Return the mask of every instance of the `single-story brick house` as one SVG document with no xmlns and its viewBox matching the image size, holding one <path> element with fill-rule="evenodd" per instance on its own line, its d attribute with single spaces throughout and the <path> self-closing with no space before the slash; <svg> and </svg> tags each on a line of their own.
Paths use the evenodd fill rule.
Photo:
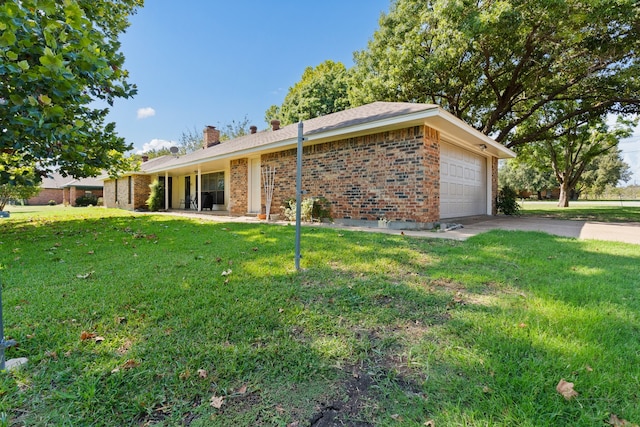
<svg viewBox="0 0 640 427">
<path fill-rule="evenodd" d="M 495 215 L 496 207 L 498 159 L 516 157 L 513 152 L 435 105 L 411 103 L 377 102 L 305 121 L 302 176 L 305 196 L 324 197 L 330 202 L 332 218 L 337 222 L 356 225 L 386 219 L 400 228 L 428 228 L 444 219 L 477 215 Z M 272 129 L 259 132 L 253 126 L 250 134 L 224 142 L 219 142 L 219 131 L 210 125 L 204 130 L 204 148 L 182 156 L 165 156 L 142 163 L 140 170 L 126 174 L 117 180 L 106 179 L 104 183 L 104 206 L 131 209 L 144 209 L 151 182 L 157 179 L 165 184 L 165 209 L 223 210 L 231 215 L 264 214 L 265 196 L 260 169 L 268 166 L 276 168 L 275 183 L 271 214 L 279 213 L 283 201 L 295 195 L 298 124 L 281 127 L 275 120 Z"/>
<path fill-rule="evenodd" d="M 56 204 L 68 204 L 74 206 L 77 198 L 86 194 L 90 193 L 99 198 L 103 196 L 103 183 L 100 179 L 94 178 L 74 178 L 70 176 L 64 177 L 59 173 L 55 172 L 42 178 L 40 186 L 41 190 L 38 195 L 27 200 L 27 204 L 32 205 L 46 205 L 53 201 Z"/>
</svg>

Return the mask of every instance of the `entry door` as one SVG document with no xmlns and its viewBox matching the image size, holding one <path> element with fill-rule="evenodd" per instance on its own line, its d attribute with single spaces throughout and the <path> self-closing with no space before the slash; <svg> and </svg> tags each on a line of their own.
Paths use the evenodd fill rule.
<svg viewBox="0 0 640 427">
<path fill-rule="evenodd" d="M 187 209 L 191 208 L 190 207 L 191 199 L 191 176 L 185 176 L 185 182 L 184 180 L 185 188 L 185 192 L 184 196 L 185 204 L 184 208 Z"/>
<path fill-rule="evenodd" d="M 172 208 L 172 177 L 168 177 L 168 204 L 169 208 Z M 163 210 L 164 209 L 166 205 L 165 193 L 163 190 L 162 195 L 162 200 L 161 204 Z M 162 186 L 164 190 L 165 187 L 165 177 L 160 175 L 159 180 L 159 182 Z"/>
<path fill-rule="evenodd" d="M 250 159 L 249 177 L 249 213 L 261 213 L 261 165 L 259 157 L 254 159 Z"/>
</svg>

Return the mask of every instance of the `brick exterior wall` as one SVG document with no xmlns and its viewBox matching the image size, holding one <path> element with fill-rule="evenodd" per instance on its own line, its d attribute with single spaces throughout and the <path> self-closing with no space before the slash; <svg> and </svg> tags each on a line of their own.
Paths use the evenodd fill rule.
<svg viewBox="0 0 640 427">
<path fill-rule="evenodd" d="M 231 215 L 245 215 L 248 210 L 248 180 L 249 162 L 247 158 L 235 160 L 230 161 L 230 176 L 229 180 L 230 184 L 229 195 L 229 201 L 227 209 Z M 294 189 L 295 187 L 295 177 L 294 179 Z M 294 156 L 294 165 L 295 163 L 295 154 Z"/>
<path fill-rule="evenodd" d="M 146 175 L 133 175 L 131 178 L 131 189 L 132 193 L 130 196 L 129 177 L 118 178 L 116 186 L 116 180 L 111 179 L 104 182 L 103 206 L 110 208 L 119 208 L 128 210 L 147 209 L 146 201 L 150 194 L 150 190 L 149 186 L 154 178 L 154 177 Z M 117 198 L 116 195 L 116 187 L 117 189 Z"/>
<path fill-rule="evenodd" d="M 54 200 L 58 204 L 62 204 L 64 199 L 63 198 L 63 189 L 43 189 L 38 195 L 27 200 L 27 204 L 32 205 L 47 205 L 50 200 Z"/>
<path fill-rule="evenodd" d="M 82 188 L 72 187 L 74 186 L 57 189 L 43 189 L 38 196 L 28 199 L 26 204 L 33 205 L 48 205 L 50 200 L 54 200 L 58 204 L 62 204 L 74 206 L 76 198 L 84 194 L 88 191 L 95 195 L 97 197 L 103 197 L 103 190 L 96 188 L 88 190 Z"/>
<path fill-rule="evenodd" d="M 331 213 L 334 219 L 361 220 L 375 221 L 381 218 L 396 221 L 426 223 L 437 222 L 439 218 L 439 134 L 432 129 L 422 126 L 320 144 L 304 148 L 303 161 L 303 189 L 307 191 L 307 196 L 325 197 L 331 203 Z M 279 213 L 279 208 L 285 199 L 295 197 L 296 149 L 263 155 L 261 161 L 263 166 L 272 165 L 277 169 L 272 213 Z M 238 181 L 232 171 L 231 186 L 237 185 Z"/>
</svg>

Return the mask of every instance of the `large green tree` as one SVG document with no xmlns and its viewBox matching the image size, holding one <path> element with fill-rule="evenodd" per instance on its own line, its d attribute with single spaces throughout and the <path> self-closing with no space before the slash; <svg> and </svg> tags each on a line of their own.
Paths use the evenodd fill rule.
<svg viewBox="0 0 640 427">
<path fill-rule="evenodd" d="M 306 67 L 300 81 L 290 88 L 281 106 L 272 105 L 265 113 L 265 118 L 268 124 L 272 119 L 279 119 L 283 125 L 295 123 L 301 120 L 305 120 L 344 110 L 349 107 L 348 92 L 348 71 L 342 63 L 328 60 L 315 67 Z"/>
<path fill-rule="evenodd" d="M 378 28 L 366 49 L 355 54 L 355 68 L 349 94 L 351 103 L 357 105 L 377 100 L 425 102 L 437 104 L 496 140 L 511 148 L 546 139 L 549 132 L 571 123 L 576 118 L 592 120 L 608 113 L 626 115 L 640 112 L 640 10 L 636 0 L 511 0 L 489 1 L 465 0 L 394 0 L 389 13 L 381 16 Z M 561 114 L 545 115 L 538 113 L 559 102 L 569 102 Z"/>
<path fill-rule="evenodd" d="M 621 139 L 628 137 L 632 134 L 636 121 L 620 119 L 613 125 L 609 125 L 604 117 L 594 118 L 588 117 L 574 117 L 545 132 L 545 139 L 519 147 L 518 154 L 521 159 L 541 168 L 551 166 L 560 187 L 560 193 L 558 206 L 566 208 L 569 204 L 570 196 L 583 178 L 583 174 L 599 157 L 608 153 L 617 151 L 618 144 Z M 563 115 L 567 102 L 547 109 L 548 116 Z M 566 108 L 573 109 L 570 105 Z"/>
<path fill-rule="evenodd" d="M 114 172 L 128 166 L 123 154 L 132 147 L 116 134 L 115 124 L 104 122 L 109 109 L 95 107 L 100 103 L 112 105 L 115 99 L 132 97 L 137 90 L 128 81 L 118 37 L 129 25 L 128 17 L 144 4 L 142 0 L 5 0 L 0 3 L 0 151 L 11 154 L 10 164 L 0 165 L 0 183 L 17 183 L 29 179 L 27 175 L 14 173 L 20 165 L 33 165 L 41 174 L 56 168 L 62 173 L 78 177 L 95 176 L 105 169 Z"/>
<path fill-rule="evenodd" d="M 558 183 L 553 172 L 550 167 L 542 168 L 537 167 L 518 158 L 506 161 L 499 167 L 499 186 L 502 188 L 509 187 L 518 192 L 526 192 L 535 193 L 540 201 L 541 200 L 543 191 L 548 191 L 558 187 Z"/>
<path fill-rule="evenodd" d="M 596 158 L 586 167 L 581 179 L 576 187 L 576 191 L 596 198 L 601 197 L 607 189 L 615 187 L 621 182 L 627 182 L 631 179 L 632 175 L 630 166 L 623 160 L 621 151 L 617 148 L 611 150 L 603 155 Z"/>
</svg>

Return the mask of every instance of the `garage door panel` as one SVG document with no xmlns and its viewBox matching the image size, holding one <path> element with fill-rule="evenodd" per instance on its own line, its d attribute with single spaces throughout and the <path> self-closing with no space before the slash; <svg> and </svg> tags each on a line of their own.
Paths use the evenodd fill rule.
<svg viewBox="0 0 640 427">
<path fill-rule="evenodd" d="M 487 195 L 486 182 L 486 161 L 484 157 L 455 146 L 442 142 L 441 150 L 440 217 L 447 218 L 486 214 L 486 199 Z"/>
</svg>

